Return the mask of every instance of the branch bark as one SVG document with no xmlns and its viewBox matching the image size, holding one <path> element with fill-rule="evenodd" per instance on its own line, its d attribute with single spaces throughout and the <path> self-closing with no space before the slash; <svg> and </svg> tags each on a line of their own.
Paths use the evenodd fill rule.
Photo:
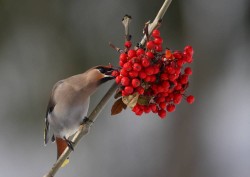
<svg viewBox="0 0 250 177">
<path fill-rule="evenodd" d="M 117 85 L 118 84 L 114 83 L 113 84 L 111 87 L 104 96 L 92 112 L 88 118 L 93 122 L 96 120 L 101 111 L 102 111 L 109 100 L 114 93 L 117 87 Z M 165 0 L 162 6 L 154 20 L 151 24 L 149 24 L 148 34 L 151 34 L 152 32 L 157 26 L 162 19 L 164 15 L 172 0 Z M 71 152 L 72 151 L 68 148 L 66 148 L 64 152 L 61 155 L 53 166 L 48 173 L 43 176 L 44 177 L 54 177 L 54 176 L 57 172 L 63 163 L 70 154 Z M 90 124 L 81 125 L 79 129 L 74 136 L 72 140 L 74 143 L 74 147 L 76 146 L 82 137 L 88 133 L 92 124 L 93 123 L 88 123 Z M 145 34 L 140 43 L 143 47 L 145 45 L 146 39 L 146 38 Z"/>
</svg>

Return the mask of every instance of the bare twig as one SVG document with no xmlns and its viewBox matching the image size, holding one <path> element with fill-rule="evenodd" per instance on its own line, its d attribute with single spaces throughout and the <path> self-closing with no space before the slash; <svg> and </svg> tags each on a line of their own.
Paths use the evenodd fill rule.
<svg viewBox="0 0 250 177">
<path fill-rule="evenodd" d="M 123 53 L 123 49 L 122 51 L 121 49 L 117 47 L 113 44 L 110 42 L 109 43 L 110 47 L 111 47 L 117 51 L 117 52 L 122 53 Z"/>
<path fill-rule="evenodd" d="M 127 15 L 125 15 L 122 20 L 123 26 L 124 24 L 125 32 L 125 37 L 126 41 L 130 41 L 131 39 L 131 35 L 129 35 L 129 25 L 131 21 L 132 17 L 131 19 L 131 16 Z"/>
<path fill-rule="evenodd" d="M 92 112 L 88 118 L 92 121 L 94 122 L 97 118 L 99 114 L 103 109 L 115 91 L 117 87 L 116 83 L 113 83 L 113 84 L 106 94 L 105 95 Z M 44 177 L 54 177 L 54 176 L 61 166 L 68 156 L 70 155 L 71 151 L 69 148 L 66 148 L 64 152 L 61 155 L 53 166 L 50 170 Z M 155 29 L 160 21 L 161 21 L 166 11 L 172 0 L 165 0 L 165 1 L 157 15 L 154 20 L 149 26 L 149 30 L 148 32 L 149 36 L 152 32 L 154 28 Z M 91 124 L 84 124 L 86 125 L 81 125 L 79 129 L 75 135 L 74 136 L 72 140 L 74 142 L 74 146 L 76 146 L 82 137 L 88 133 L 90 128 Z M 140 43 L 142 46 L 144 45 L 146 40 L 146 36 L 144 36 Z"/>
<path fill-rule="evenodd" d="M 173 1 L 171 0 L 165 0 L 162 6 L 154 20 L 150 25 L 149 23 L 148 34 L 151 34 L 154 29 L 160 24 L 158 23 L 161 23 L 163 17 L 170 4 Z M 147 38 L 145 34 L 140 43 L 143 46 L 145 43 Z"/>
</svg>

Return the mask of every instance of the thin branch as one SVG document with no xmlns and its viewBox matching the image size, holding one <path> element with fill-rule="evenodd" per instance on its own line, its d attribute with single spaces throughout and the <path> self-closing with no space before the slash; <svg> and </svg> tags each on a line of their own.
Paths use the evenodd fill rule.
<svg viewBox="0 0 250 177">
<path fill-rule="evenodd" d="M 159 22 L 160 24 L 165 13 L 172 1 L 173 0 L 165 0 L 162 6 L 154 20 L 151 24 L 149 24 L 148 32 L 149 36 L 155 28 L 159 25 Z M 145 43 L 147 38 L 145 34 L 140 43 L 143 46 Z"/>
<path fill-rule="evenodd" d="M 109 100 L 114 93 L 117 87 L 117 85 L 118 84 L 114 83 L 113 84 L 111 87 L 104 96 L 92 112 L 88 118 L 92 121 L 94 122 L 97 118 L 101 111 L 102 111 Z M 71 151 L 69 148 L 66 148 L 64 152 L 61 155 L 53 166 L 50 170 L 44 177 L 54 177 L 54 176 L 61 166 L 68 156 L 70 155 Z M 149 36 L 152 32 L 154 28 L 155 29 L 159 23 L 162 19 L 164 15 L 172 0 L 165 0 L 165 1 L 157 15 L 154 20 L 149 26 L 149 32 L 148 30 Z M 82 137 L 88 133 L 92 123 L 89 124 L 81 125 L 79 129 L 75 135 L 74 136 L 72 140 L 74 143 L 74 147 L 76 146 Z M 142 46 L 144 45 L 146 40 L 146 36 L 145 35 L 140 43 Z"/>
</svg>

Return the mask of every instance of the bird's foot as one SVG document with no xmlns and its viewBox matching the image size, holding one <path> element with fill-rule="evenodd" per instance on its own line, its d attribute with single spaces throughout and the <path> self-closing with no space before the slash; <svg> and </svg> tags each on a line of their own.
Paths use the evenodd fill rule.
<svg viewBox="0 0 250 177">
<path fill-rule="evenodd" d="M 87 117 L 85 117 L 82 122 L 81 125 L 90 124 L 95 123 Z"/>
<path fill-rule="evenodd" d="M 74 151 L 74 147 L 73 146 L 75 143 L 69 140 L 65 137 L 64 138 L 65 142 L 66 140 L 67 145 L 70 150 Z"/>
</svg>

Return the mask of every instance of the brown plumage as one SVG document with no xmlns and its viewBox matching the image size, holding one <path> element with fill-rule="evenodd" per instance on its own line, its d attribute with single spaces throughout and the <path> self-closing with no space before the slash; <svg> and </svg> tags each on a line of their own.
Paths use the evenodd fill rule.
<svg viewBox="0 0 250 177">
<path fill-rule="evenodd" d="M 114 78 L 111 76 L 112 68 L 105 66 L 97 66 L 90 69 L 83 73 L 67 78 L 56 83 L 53 88 L 51 94 L 46 113 L 45 122 L 44 143 L 47 144 L 49 137 L 48 133 L 51 126 L 53 135 L 52 140 L 56 140 L 57 148 L 57 158 L 62 154 L 66 147 L 68 147 L 73 151 L 73 145 L 69 138 L 72 135 L 77 131 L 81 123 L 83 122 L 87 115 L 89 104 L 90 97 L 95 91 L 99 85 Z"/>
</svg>

